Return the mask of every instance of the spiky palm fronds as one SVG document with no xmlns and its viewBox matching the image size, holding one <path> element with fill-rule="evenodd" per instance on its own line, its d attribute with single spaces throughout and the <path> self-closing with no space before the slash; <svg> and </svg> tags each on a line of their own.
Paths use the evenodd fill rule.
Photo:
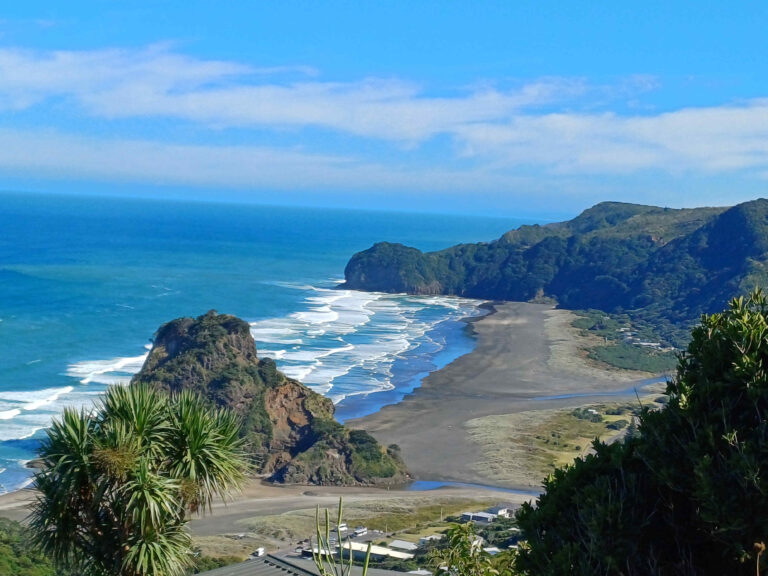
<svg viewBox="0 0 768 576">
<path fill-rule="evenodd" d="M 40 451 L 43 466 L 36 479 L 40 495 L 32 514 L 32 527 L 40 544 L 61 565 L 87 576 L 140 576 L 181 574 L 190 563 L 190 538 L 184 529 L 188 511 L 209 506 L 213 498 L 239 486 L 244 477 L 245 465 L 240 446 L 238 421 L 231 413 L 210 408 L 199 398 L 188 392 L 169 398 L 145 386 L 139 385 L 125 388 L 110 388 L 94 413 L 68 409 L 50 428 Z"/>
<path fill-rule="evenodd" d="M 185 390 L 171 402 L 170 467 L 169 474 L 183 483 L 183 505 L 192 512 L 208 511 L 215 496 L 225 497 L 230 491 L 239 488 L 245 477 L 246 465 L 239 431 L 240 425 L 235 415 L 227 410 L 209 408 L 200 397 Z"/>
</svg>

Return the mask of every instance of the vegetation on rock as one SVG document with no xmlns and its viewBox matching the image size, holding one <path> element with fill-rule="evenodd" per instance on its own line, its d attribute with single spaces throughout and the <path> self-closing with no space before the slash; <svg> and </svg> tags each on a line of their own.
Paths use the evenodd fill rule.
<svg viewBox="0 0 768 576">
<path fill-rule="evenodd" d="M 143 383 L 168 392 L 190 390 L 200 394 L 214 404 L 234 411 L 242 420 L 241 432 L 247 453 L 258 471 L 282 483 L 349 484 L 401 483 L 406 479 L 406 471 L 398 452 L 385 450 L 367 433 L 346 428 L 333 419 L 334 409 L 331 401 L 281 373 L 271 359 L 259 359 L 249 325 L 239 318 L 211 311 L 197 318 L 181 318 L 162 325 L 155 335 L 153 347 L 142 369 L 133 379 L 133 383 Z"/>
<path fill-rule="evenodd" d="M 0 576 L 56 576 L 56 571 L 51 561 L 46 557 L 35 547 L 27 530 L 18 523 L 4 518 L 0 518 Z"/>
</svg>

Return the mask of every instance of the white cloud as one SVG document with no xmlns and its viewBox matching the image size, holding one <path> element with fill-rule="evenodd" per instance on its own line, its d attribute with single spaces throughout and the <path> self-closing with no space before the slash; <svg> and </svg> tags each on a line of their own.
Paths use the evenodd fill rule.
<svg viewBox="0 0 768 576">
<path fill-rule="evenodd" d="M 461 127 L 458 137 L 464 144 L 464 154 L 468 156 L 497 159 L 509 167 L 524 165 L 544 167 L 560 173 L 617 173 L 641 170 L 661 170 L 671 173 L 699 172 L 707 173 L 768 167 L 768 101 L 756 100 L 740 106 L 727 106 L 712 108 L 692 108 L 651 116 L 622 117 L 615 114 L 554 114 L 518 116 L 503 124 L 477 124 Z"/>
<path fill-rule="evenodd" d="M 421 170 L 388 166 L 354 158 L 309 153 L 299 150 L 249 146 L 215 146 L 170 144 L 158 141 L 93 138 L 51 131 L 25 131 L 0 128 L 0 172 L 6 175 L 29 175 L 39 179 L 63 179 L 134 182 L 156 185 L 186 185 L 200 187 L 225 187 L 248 190 L 269 189 L 302 189 L 367 190 L 469 191 L 480 189 L 510 190 L 518 180 L 509 177 L 472 171 L 448 170 L 437 168 Z"/>
<path fill-rule="evenodd" d="M 699 108 L 686 108 L 660 113 L 615 113 L 606 104 L 657 89 L 660 82 L 652 76 L 630 76 L 611 86 L 592 86 L 584 79 L 542 78 L 507 91 L 482 82 L 448 94 L 437 95 L 415 83 L 396 78 L 365 78 L 342 82 L 322 80 L 314 68 L 299 66 L 261 68 L 237 62 L 199 59 L 175 52 L 170 45 L 158 45 L 139 50 L 40 51 L 0 48 L 0 117 L 28 109 L 30 119 L 38 109 L 45 129 L 29 132 L 5 130 L 0 163 L 5 169 L 34 170 L 91 178 L 112 178 L 218 186 L 309 186 L 314 181 L 347 189 L 355 186 L 472 189 L 473 182 L 505 189 L 521 175 L 558 178 L 570 175 L 623 175 L 659 171 L 672 176 L 748 172 L 761 179 L 768 170 L 768 99 Z M 186 128 L 191 124 L 199 141 L 210 129 L 237 128 L 262 139 L 279 130 L 282 142 L 293 142 L 297 148 L 198 145 L 147 140 L 101 140 L 53 131 L 58 115 L 98 118 L 105 127 L 116 119 L 166 119 L 176 141 L 183 141 Z M 351 160 L 346 153 L 334 153 L 334 140 L 347 150 L 368 139 L 387 161 L 366 152 Z M 439 156 L 427 150 L 426 143 L 445 135 L 454 147 Z M 332 134 L 333 138 L 317 137 L 306 143 L 303 130 L 318 127 Z"/>
<path fill-rule="evenodd" d="M 415 84 L 396 79 L 367 78 L 349 82 L 295 81 L 287 83 L 265 82 L 263 75 L 297 72 L 305 76 L 317 75 L 317 71 L 308 67 L 256 68 L 232 62 L 199 60 L 176 54 L 163 45 L 139 51 L 116 50 L 37 52 L 10 49 L 0 50 L 0 107 L 23 109 L 53 98 L 67 98 L 91 114 L 107 118 L 130 117 L 170 117 L 219 126 L 256 127 L 320 127 L 366 137 L 418 143 L 441 133 L 450 133 L 463 124 L 501 119 L 526 106 L 537 106 L 583 90 L 582 81 L 545 79 L 522 86 L 518 90 L 503 92 L 487 86 L 465 91 L 453 97 L 425 96 L 422 89 Z"/>
</svg>

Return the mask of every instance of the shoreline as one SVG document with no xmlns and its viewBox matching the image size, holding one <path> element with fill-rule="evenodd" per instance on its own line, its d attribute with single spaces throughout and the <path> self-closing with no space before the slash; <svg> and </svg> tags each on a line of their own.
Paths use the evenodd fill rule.
<svg viewBox="0 0 768 576">
<path fill-rule="evenodd" d="M 383 341 L 385 360 L 395 360 L 389 381 L 396 385 L 391 389 L 369 390 L 370 383 L 366 378 L 343 382 L 343 377 L 360 362 L 369 361 L 371 355 L 378 354 L 376 337 L 381 335 L 375 332 L 358 341 L 350 340 L 345 347 L 353 349 L 357 347 L 371 349 L 362 358 L 340 356 L 342 364 L 340 389 L 349 395 L 336 406 L 336 420 L 343 424 L 346 420 L 377 412 L 385 405 L 398 403 L 403 397 L 421 384 L 421 380 L 431 371 L 439 369 L 472 350 L 476 342 L 464 332 L 466 326 L 465 319 L 482 315 L 486 312 L 480 308 L 484 301 L 464 299 L 443 308 L 428 300 L 436 299 L 430 296 L 424 306 L 415 306 L 420 315 L 430 308 L 436 309 L 422 318 L 426 331 L 420 335 L 406 330 L 399 336 L 411 347 L 401 356 L 387 349 L 389 341 L 386 337 Z M 145 355 L 136 356 L 124 351 L 120 355 L 104 360 L 73 360 L 68 366 L 66 374 L 71 378 L 70 369 L 79 366 L 78 378 L 93 380 L 87 387 L 79 386 L 76 391 L 80 395 L 73 401 L 66 400 L 73 387 L 57 388 L 55 395 L 45 397 L 54 400 L 62 397 L 61 405 L 88 405 L 93 401 L 88 388 L 104 388 L 109 384 L 97 378 L 98 374 L 114 375 L 118 369 L 124 372 L 125 383 L 141 366 L 146 355 L 145 349 Z M 9 462 L 0 464 L 0 494 L 12 493 L 24 488 L 31 480 L 31 474 L 23 459 L 7 457 Z M 319 290 L 325 300 L 321 302 L 299 303 L 294 313 L 264 320 L 282 325 L 295 314 L 312 314 L 322 305 L 332 305 L 338 295 L 323 287 L 321 282 L 312 287 L 312 294 Z M 27 461 L 36 459 L 38 442 L 46 436 L 40 429 L 36 429 L 25 438 L 10 438 L 2 442 L 4 448 L 22 447 L 22 458 Z M 334 340 L 319 343 L 312 340 L 306 345 L 309 355 L 300 361 L 310 365 L 323 354 L 337 352 L 338 343 Z M 267 343 L 260 341 L 256 342 L 259 358 L 270 357 L 273 348 L 288 348 L 284 345 L 277 346 L 266 337 Z M 354 301 L 374 302 L 382 295 L 356 291 L 351 296 Z M 408 295 L 387 295 L 396 305 L 395 310 L 407 305 Z M 324 366 L 334 378 L 338 363 L 323 361 L 312 367 Z M 387 377 L 377 364 L 371 382 Z M 286 374 L 291 366 L 283 366 L 278 355 L 278 367 Z M 95 353 L 86 358 L 112 356 Z M 368 344 L 367 337 L 375 338 L 373 344 Z M 260 321 L 248 321 L 252 328 Z M 384 336 L 392 336 L 391 328 Z M 440 343 L 435 351 L 434 342 Z M 379 312 L 370 312 L 372 317 Z M 336 326 L 332 320 L 329 325 Z"/>
<path fill-rule="evenodd" d="M 348 502 L 373 503 L 401 499 L 405 501 L 435 502 L 449 497 L 478 498 L 519 503 L 534 500 L 541 487 L 540 483 L 515 472 L 501 479 L 491 473 L 493 451 L 499 448 L 492 439 L 484 443 L 471 434 L 474 423 L 490 418 L 513 416 L 537 417 L 555 409 L 575 407 L 585 403 L 584 397 L 541 399 L 548 396 L 567 395 L 590 392 L 590 400 L 616 400 L 616 394 L 647 378 L 648 374 L 606 369 L 595 365 L 578 351 L 584 343 L 570 326 L 571 313 L 548 305 L 506 302 L 480 304 L 490 312 L 462 320 L 475 339 L 474 349 L 426 376 L 415 389 L 398 403 L 384 406 L 377 412 L 361 418 L 347 420 L 348 425 L 366 429 L 385 445 L 397 443 L 415 481 L 425 483 L 453 483 L 431 490 L 413 490 L 406 486 L 390 489 L 379 487 L 279 486 L 253 480 L 228 504 L 216 503 L 214 514 L 193 521 L 190 528 L 197 538 L 229 533 L 261 515 L 282 516 L 319 505 L 333 508 L 342 494 Z M 27 488 L 0 495 L 0 516 L 24 521 L 36 496 L 35 489 Z"/>
<path fill-rule="evenodd" d="M 654 375 L 599 366 L 581 352 L 584 341 L 570 324 L 574 316 L 569 311 L 554 309 L 551 305 L 505 302 L 487 304 L 491 313 L 466 320 L 477 341 L 473 351 L 458 358 L 440 370 L 433 372 L 423 379 L 421 385 L 399 403 L 383 407 L 379 412 L 346 422 L 351 426 L 366 429 L 384 445 L 399 444 L 406 464 L 415 480 L 456 482 L 498 486 L 522 490 L 540 488 L 540 482 L 512 472 L 504 482 L 492 474 L 488 454 L 493 452 L 493 444 L 479 442 L 470 432 L 475 423 L 485 418 L 576 407 L 589 402 L 614 401 L 634 397 L 633 384 L 639 385 Z"/>
<path fill-rule="evenodd" d="M 350 395 L 335 406 L 335 419 L 341 424 L 377 413 L 386 406 L 399 404 L 403 399 L 421 386 L 424 379 L 430 374 L 443 369 L 460 357 L 473 352 L 476 346 L 476 339 L 470 323 L 489 314 L 491 309 L 486 301 L 477 300 L 472 305 L 472 312 L 466 312 L 464 316 L 453 317 L 448 315 L 433 325 L 422 336 L 410 341 L 411 347 L 401 356 L 397 354 L 389 373 L 392 388 L 356 395 Z M 439 349 L 426 353 L 419 353 L 419 348 L 435 338 L 444 343 Z M 422 362 L 420 369 L 413 369 L 413 361 Z M 429 366 L 423 364 L 425 356 Z"/>
</svg>

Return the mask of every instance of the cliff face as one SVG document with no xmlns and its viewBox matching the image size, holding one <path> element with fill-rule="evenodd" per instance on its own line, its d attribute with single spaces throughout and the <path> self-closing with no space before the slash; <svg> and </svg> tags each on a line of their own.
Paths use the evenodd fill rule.
<svg viewBox="0 0 768 576">
<path fill-rule="evenodd" d="M 570 221 L 539 226 L 523 226 L 492 242 L 460 245 L 437 252 L 424 253 L 414 248 L 383 242 L 353 256 L 345 269 L 345 288 L 419 294 L 448 294 L 487 299 L 526 301 L 543 297 L 555 299 L 561 307 L 571 309 L 596 309 L 608 312 L 630 312 L 670 333 L 688 336 L 688 327 L 703 314 L 722 310 L 730 299 L 768 281 L 768 200 L 757 200 L 729 208 L 674 209 L 609 202 L 598 204 Z"/>
<path fill-rule="evenodd" d="M 259 359 L 248 324 L 235 317 L 211 312 L 197 318 L 180 318 L 161 326 L 155 336 L 153 348 L 140 372 L 134 377 L 133 382 L 143 382 L 168 392 L 191 389 L 218 405 L 233 409 L 243 421 L 242 434 L 257 470 L 279 481 L 324 484 L 365 484 L 402 482 L 406 477 L 405 469 L 396 451 L 383 449 L 377 442 L 373 450 L 361 451 L 355 440 L 365 432 L 349 430 L 333 421 L 334 408 L 331 401 L 281 373 L 271 359 Z M 360 465 L 361 461 L 382 464 L 373 468 Z"/>
</svg>

